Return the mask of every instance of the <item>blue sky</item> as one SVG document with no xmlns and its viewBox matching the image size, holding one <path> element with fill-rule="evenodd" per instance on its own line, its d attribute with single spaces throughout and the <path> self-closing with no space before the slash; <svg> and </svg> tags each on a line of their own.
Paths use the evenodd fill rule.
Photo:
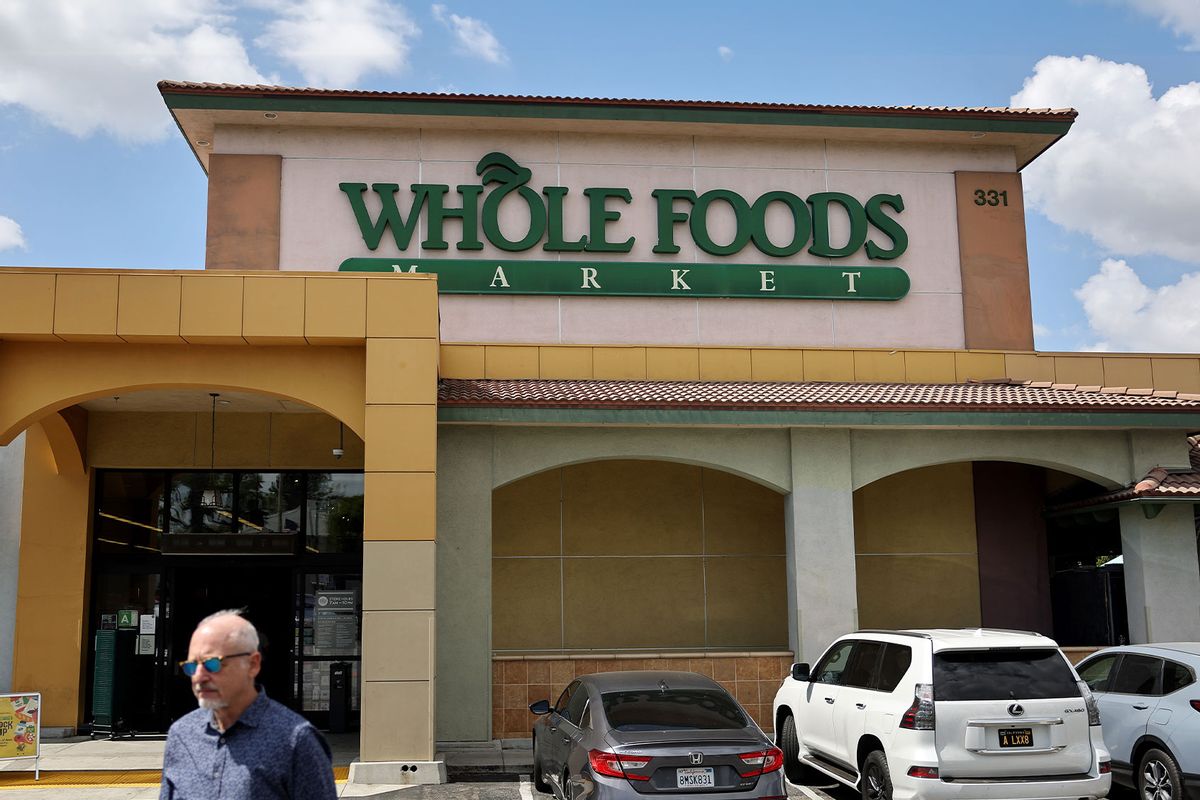
<svg viewBox="0 0 1200 800">
<path fill-rule="evenodd" d="M 1200 225 L 1188 222 L 1200 197 L 1200 143 L 1190 142 L 1200 117 L 1200 3 L 1195 0 L 1026 0 L 1004 3 L 615 2 L 602 5 L 564 2 L 404 4 L 379 0 L 120 0 L 3 0 L 0 4 L 0 264 L 198 269 L 204 258 L 205 177 L 163 109 L 154 82 L 159 78 L 223 81 L 266 80 L 283 84 L 390 90 L 898 105 L 1071 105 L 1082 111 L 1075 131 L 1026 171 L 1029 247 L 1038 349 L 1200 350 Z"/>
</svg>

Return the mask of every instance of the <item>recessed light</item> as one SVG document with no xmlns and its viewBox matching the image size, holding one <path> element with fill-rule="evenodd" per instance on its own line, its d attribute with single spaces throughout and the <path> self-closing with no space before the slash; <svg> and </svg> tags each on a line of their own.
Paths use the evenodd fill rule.
<svg viewBox="0 0 1200 800">
<path fill-rule="evenodd" d="M 972 133 L 970 136 L 971 139 L 979 139 L 983 138 L 988 134 L 984 133 Z"/>
<path fill-rule="evenodd" d="M 230 405 L 233 401 L 225 399 L 221 399 L 216 402 L 221 405 Z"/>
<path fill-rule="evenodd" d="M 277 114 L 273 112 L 265 112 L 263 116 L 267 119 L 275 119 L 277 118 Z"/>
<path fill-rule="evenodd" d="M 211 141 L 204 139 L 196 139 L 196 145 L 202 147 L 207 147 L 211 145 Z"/>
</svg>

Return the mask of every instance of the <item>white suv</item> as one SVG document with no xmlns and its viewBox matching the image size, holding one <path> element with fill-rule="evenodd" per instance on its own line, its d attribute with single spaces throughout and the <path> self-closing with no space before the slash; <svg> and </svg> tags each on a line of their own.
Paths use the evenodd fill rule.
<svg viewBox="0 0 1200 800">
<path fill-rule="evenodd" d="M 860 631 L 835 640 L 811 671 L 806 663 L 796 664 L 774 698 L 775 728 L 789 780 L 804 784 L 823 773 L 875 800 L 918 798 L 1027 798 L 1076 800 L 1106 797 L 1111 785 L 1109 754 L 1104 747 L 1098 709 L 1088 689 L 1052 640 L 1034 633 L 973 629 L 957 630 Z"/>
</svg>

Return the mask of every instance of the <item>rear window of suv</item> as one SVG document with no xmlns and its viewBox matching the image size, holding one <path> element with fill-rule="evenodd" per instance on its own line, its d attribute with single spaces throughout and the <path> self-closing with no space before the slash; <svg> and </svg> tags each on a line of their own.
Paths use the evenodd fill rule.
<svg viewBox="0 0 1200 800">
<path fill-rule="evenodd" d="M 1080 691 L 1068 664 L 1056 649 L 988 649 L 984 650 L 954 650 L 937 653 L 934 657 L 934 698 L 939 701 L 1017 700 L 1080 697 Z"/>
<path fill-rule="evenodd" d="M 603 693 L 601 697 L 604 712 L 610 727 L 620 731 L 695 729 L 705 730 L 740 729 L 748 726 L 748 720 L 735 701 L 723 692 L 712 690 L 648 690 Z"/>
</svg>

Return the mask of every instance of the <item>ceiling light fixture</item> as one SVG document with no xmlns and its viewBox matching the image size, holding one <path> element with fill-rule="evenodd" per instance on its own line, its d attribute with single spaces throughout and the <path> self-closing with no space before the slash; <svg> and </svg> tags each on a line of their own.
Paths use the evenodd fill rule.
<svg viewBox="0 0 1200 800">
<path fill-rule="evenodd" d="M 277 118 L 277 114 L 274 112 L 264 112 L 264 118 L 273 120 Z"/>
<path fill-rule="evenodd" d="M 210 392 L 209 395 L 211 399 L 211 414 L 210 437 L 210 469 L 215 469 L 215 421 L 217 401 L 220 395 L 215 392 Z"/>
<path fill-rule="evenodd" d="M 339 439 L 338 446 L 332 449 L 332 454 L 335 460 L 340 460 L 344 454 L 344 423 L 339 422 Z"/>
<path fill-rule="evenodd" d="M 211 145 L 211 141 L 206 139 L 197 139 L 195 143 L 198 146 L 203 147 L 207 147 Z"/>
</svg>

